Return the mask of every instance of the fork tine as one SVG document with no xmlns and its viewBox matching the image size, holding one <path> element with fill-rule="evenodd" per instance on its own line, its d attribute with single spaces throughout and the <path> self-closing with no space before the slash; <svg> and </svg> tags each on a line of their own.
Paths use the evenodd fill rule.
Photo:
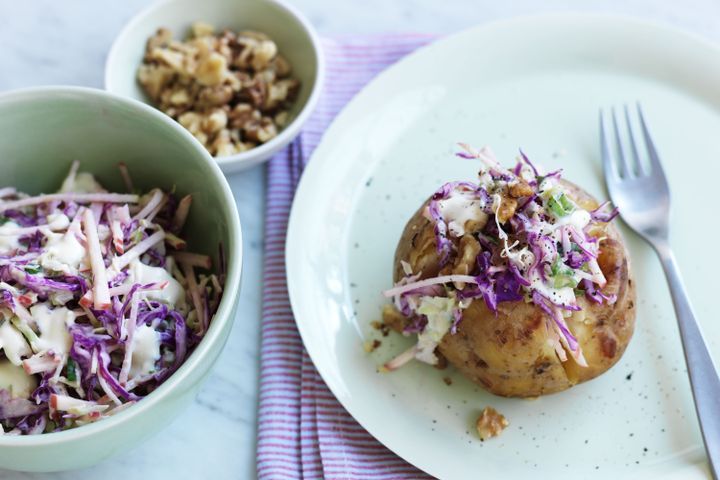
<svg viewBox="0 0 720 480">
<path fill-rule="evenodd" d="M 640 176 L 644 176 L 648 173 L 640 158 L 635 140 L 630 116 L 628 106 L 627 104 L 624 104 L 624 111 L 630 145 L 630 150 L 632 154 L 632 159 L 633 165 L 635 169 L 635 173 Z"/>
<path fill-rule="evenodd" d="M 640 103 L 637 101 L 637 109 L 648 154 L 651 166 L 650 173 L 657 175 L 665 175 L 657 152 L 644 118 L 643 112 Z"/>
<path fill-rule="evenodd" d="M 608 141 L 605 129 L 604 113 L 602 109 L 600 109 L 599 114 L 600 139 L 601 147 L 601 154 L 606 181 L 609 185 L 613 181 L 617 181 L 619 178 L 616 163 L 613 158 Z"/>
<path fill-rule="evenodd" d="M 619 157 L 620 165 L 620 169 L 622 178 L 626 179 L 631 177 L 631 168 L 627 158 L 624 151 L 622 139 L 620 133 L 616 114 L 614 106 L 611 110 L 612 114 L 612 119 L 615 137 L 615 140 Z"/>
</svg>

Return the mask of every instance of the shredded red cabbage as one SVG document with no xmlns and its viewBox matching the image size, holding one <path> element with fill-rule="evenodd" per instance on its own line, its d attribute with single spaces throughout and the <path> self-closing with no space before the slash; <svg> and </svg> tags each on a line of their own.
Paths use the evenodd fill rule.
<svg viewBox="0 0 720 480">
<path fill-rule="evenodd" d="M 443 277 L 444 288 L 440 289 L 437 283 L 428 288 L 421 272 L 406 271 L 407 276 L 385 294 L 393 297 L 397 309 L 411 321 L 405 332 L 423 335 L 429 327 L 428 318 L 417 311 L 424 299 L 441 297 L 454 299 L 456 306 L 450 314 L 437 311 L 437 315 L 451 315 L 445 333 L 455 334 L 463 318 L 462 310 L 475 300 L 481 300 L 489 310 L 497 314 L 500 304 L 524 301 L 536 305 L 546 314 L 548 326 L 559 335 L 578 363 L 584 363 L 578 342 L 566 324 L 565 317 L 582 308 L 576 299 L 584 296 L 596 303 L 612 303 L 617 299 L 603 293 L 605 279 L 598 266 L 599 242 L 591 233 L 596 224 L 611 221 L 618 214 L 617 207 L 609 211 L 607 202 L 592 211 L 586 211 L 577 204 L 561 182 L 561 169 L 544 175 L 522 150 L 514 169 L 501 171 L 499 164 L 488 148 L 477 151 L 461 143 L 463 150 L 457 154 L 461 158 L 482 160 L 483 166 L 479 173 L 479 183 L 465 182 L 450 182 L 441 186 L 429 200 L 426 216 L 433 223 L 440 270 L 438 280 Z M 471 235 L 481 247 L 471 271 L 459 280 L 452 270 L 454 261 L 463 254 L 459 252 L 460 238 L 447 226 L 458 219 L 444 214 L 440 202 L 453 199 L 465 207 L 463 215 L 472 209 L 475 229 L 461 234 Z M 504 200 L 515 208 L 502 222 L 498 212 Z M 512 196 L 513 188 L 523 193 Z M 422 354 L 419 347 L 415 355 Z"/>
<path fill-rule="evenodd" d="M 78 166 L 74 165 L 60 193 L 32 197 L 6 188 L 0 201 L 0 366 L 14 372 L 8 388 L 0 388 L 0 433 L 19 435 L 37 434 L 68 429 L 107 417 L 148 395 L 180 367 L 206 333 L 207 326 L 221 301 L 225 267 L 222 248 L 219 275 L 198 266 L 212 264 L 208 256 L 196 254 L 175 255 L 174 247 L 186 245 L 178 238 L 185 220 L 175 214 L 180 202 L 170 193 L 155 190 L 144 196 L 108 193 L 100 189 L 87 192 L 85 183 L 76 182 Z M 12 233 L 31 226 L 34 231 L 26 236 Z M 187 209 L 192 199 L 189 195 L 181 200 Z M 159 240 L 153 244 L 146 242 L 153 234 Z M 172 239 L 166 237 L 157 232 L 173 232 Z M 98 280 L 104 277 L 106 289 Z M 196 263 L 188 266 L 188 257 Z"/>
</svg>

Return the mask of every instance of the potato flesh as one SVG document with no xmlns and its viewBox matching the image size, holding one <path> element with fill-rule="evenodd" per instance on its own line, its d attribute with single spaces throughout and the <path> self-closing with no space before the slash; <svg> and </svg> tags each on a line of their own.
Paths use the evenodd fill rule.
<svg viewBox="0 0 720 480">
<path fill-rule="evenodd" d="M 603 292 L 617 294 L 617 302 L 612 305 L 594 303 L 584 298 L 577 298 L 582 310 L 567 319 L 568 327 L 577 339 L 588 363 L 588 367 L 580 367 L 570 358 L 565 362 L 560 361 L 548 336 L 546 316 L 539 307 L 522 301 L 499 304 L 497 315 L 489 310 L 482 299 L 475 299 L 464 312 L 456 334 L 446 334 L 436 350 L 466 376 L 493 393 L 504 396 L 531 397 L 561 391 L 602 374 L 620 359 L 632 335 L 635 316 L 635 289 L 631 279 L 628 256 L 619 232 L 609 223 L 592 234 L 602 239 L 598 262 L 609 283 Z M 434 225 L 422 215 L 427 202 L 413 216 L 407 224 L 396 249 L 394 278 L 397 282 L 404 274 L 400 261 L 407 261 L 415 272 L 422 272 L 422 278 L 429 278 L 441 274 L 435 240 Z M 591 210 L 597 207 L 597 202 L 580 188 L 568 182 L 564 182 L 570 194 L 583 209 Z M 395 315 L 388 325 L 400 332 L 405 324 L 402 316 Z M 443 269 L 451 271 L 453 261 Z"/>
</svg>

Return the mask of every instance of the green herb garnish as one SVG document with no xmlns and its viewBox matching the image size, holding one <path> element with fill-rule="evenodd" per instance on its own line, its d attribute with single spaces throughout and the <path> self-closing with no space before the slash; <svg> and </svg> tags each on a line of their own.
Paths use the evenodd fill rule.
<svg viewBox="0 0 720 480">
<path fill-rule="evenodd" d="M 71 358 L 67 360 L 67 366 L 66 377 L 68 381 L 75 382 L 77 378 L 76 369 L 76 365 L 75 361 Z"/>
<path fill-rule="evenodd" d="M 30 264 L 32 265 L 26 265 L 24 268 L 25 272 L 26 272 L 30 274 L 36 274 L 40 273 L 41 269 L 42 268 L 38 265 L 34 265 Z"/>
</svg>

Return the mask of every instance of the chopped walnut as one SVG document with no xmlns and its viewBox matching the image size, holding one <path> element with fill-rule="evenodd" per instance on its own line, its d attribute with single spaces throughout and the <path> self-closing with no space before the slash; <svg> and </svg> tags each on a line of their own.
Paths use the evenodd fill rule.
<svg viewBox="0 0 720 480">
<path fill-rule="evenodd" d="M 264 143 L 277 135 L 277 129 L 272 119 L 268 117 L 263 117 L 259 122 L 255 122 L 244 126 L 247 138 L 258 143 Z"/>
<path fill-rule="evenodd" d="M 376 330 L 380 331 L 383 336 L 384 337 L 388 336 L 390 329 L 390 327 L 384 323 L 380 321 L 373 321 L 372 323 L 371 321 L 371 326 Z"/>
<path fill-rule="evenodd" d="M 468 275 L 472 271 L 475 266 L 476 260 L 482 249 L 480 243 L 471 235 L 467 234 L 462 236 L 458 245 L 458 254 L 453 267 L 452 274 L 457 275 Z M 460 289 L 464 288 L 464 283 L 460 282 L 455 282 L 456 288 Z"/>
<path fill-rule="evenodd" d="M 500 199 L 500 204 L 498 208 L 496 214 L 497 218 L 500 223 L 504 223 L 508 221 L 515 213 L 518 204 L 516 199 L 505 195 L 502 195 Z"/>
<path fill-rule="evenodd" d="M 180 124 L 193 134 L 195 134 L 201 131 L 201 127 L 203 116 L 195 112 L 186 112 L 179 117 L 178 120 Z"/>
<path fill-rule="evenodd" d="M 482 441 L 498 436 L 509 424 L 506 418 L 492 407 L 489 406 L 484 408 L 480 415 L 477 419 L 476 424 L 477 431 L 479 436 Z"/>
<path fill-rule="evenodd" d="M 142 65 L 139 70 L 138 75 L 139 81 L 141 82 L 149 96 L 154 100 L 158 99 L 163 90 L 173 77 L 174 73 L 172 69 L 163 65 Z"/>
<path fill-rule="evenodd" d="M 278 51 L 276 43 L 265 33 L 250 31 L 234 32 L 227 29 L 217 34 L 213 25 L 196 21 L 191 27 L 188 39 L 184 41 L 173 40 L 170 30 L 161 27 L 147 42 L 144 60 L 138 71 L 138 80 L 157 107 L 175 119 L 193 134 L 215 156 L 230 155 L 250 149 L 275 137 L 291 120 L 289 110 L 298 95 L 301 83 L 290 76 L 292 71 L 290 64 Z"/>
<path fill-rule="evenodd" d="M 287 125 L 289 118 L 289 112 L 285 111 L 282 111 L 275 115 L 274 120 L 276 125 L 281 128 Z"/>
<path fill-rule="evenodd" d="M 214 107 L 226 105 L 231 101 L 233 95 L 233 91 L 231 87 L 227 85 L 218 85 L 220 86 L 208 87 L 204 87 L 199 91 L 197 101 L 197 106 L 202 107 Z"/>
<path fill-rule="evenodd" d="M 534 190 L 528 183 L 523 180 L 519 180 L 504 187 L 500 193 L 500 204 L 497 211 L 497 218 L 500 223 L 505 223 L 514 215 L 518 205 L 518 200 L 519 198 L 528 196 L 533 194 Z"/>
<path fill-rule="evenodd" d="M 517 198 L 524 197 L 532 195 L 534 192 L 533 188 L 526 182 L 524 180 L 520 180 L 508 186 L 510 187 L 508 189 L 510 197 Z"/>
<path fill-rule="evenodd" d="M 275 43 L 270 40 L 265 40 L 258 42 L 254 49 L 251 65 L 254 70 L 260 71 L 266 68 L 277 53 L 277 48 Z"/>
<path fill-rule="evenodd" d="M 278 78 L 282 78 L 287 77 L 291 72 L 291 68 L 289 62 L 282 56 L 278 54 L 272 61 L 270 67 L 271 70 L 274 71 Z"/>
<path fill-rule="evenodd" d="M 244 103 L 238 103 L 231 111 L 229 115 L 231 128 L 238 130 L 241 130 L 245 129 L 252 124 L 260 121 L 261 115 L 259 111 L 255 109 L 252 105 Z"/>
<path fill-rule="evenodd" d="M 211 52 L 210 54 L 200 60 L 198 64 L 195 79 L 199 83 L 206 86 L 213 86 L 220 85 L 223 81 L 226 75 L 227 69 L 227 63 L 225 57 L 215 52 Z"/>
<path fill-rule="evenodd" d="M 196 22 L 191 25 L 191 33 L 194 38 L 197 38 L 214 35 L 214 28 L 212 25 L 202 22 Z"/>
<path fill-rule="evenodd" d="M 283 79 L 269 85 L 264 103 L 265 108 L 269 110 L 275 109 L 276 107 L 284 102 L 286 98 L 295 96 L 299 87 L 299 82 L 294 79 Z"/>
<path fill-rule="evenodd" d="M 155 49 L 163 47 L 167 47 L 172 39 L 172 34 L 170 30 L 166 28 L 161 28 L 157 30 L 156 34 L 148 39 L 146 46 L 146 53 L 149 53 Z"/>
<path fill-rule="evenodd" d="M 368 353 L 370 353 L 377 349 L 381 344 L 380 340 L 375 339 L 373 340 L 369 340 L 364 343 L 364 350 Z"/>
<path fill-rule="evenodd" d="M 402 331 L 407 323 L 408 319 L 391 304 L 387 304 L 383 306 L 382 312 L 382 316 L 383 320 L 382 324 L 394 330 L 398 331 Z"/>
<path fill-rule="evenodd" d="M 149 59 L 165 65 L 176 71 L 183 69 L 184 57 L 182 52 L 171 50 L 172 49 L 158 47 L 149 52 Z"/>
<path fill-rule="evenodd" d="M 218 108 L 209 113 L 207 116 L 205 116 L 202 122 L 202 130 L 208 133 L 215 133 L 225 128 L 228 120 L 227 115 L 224 110 Z"/>
</svg>

